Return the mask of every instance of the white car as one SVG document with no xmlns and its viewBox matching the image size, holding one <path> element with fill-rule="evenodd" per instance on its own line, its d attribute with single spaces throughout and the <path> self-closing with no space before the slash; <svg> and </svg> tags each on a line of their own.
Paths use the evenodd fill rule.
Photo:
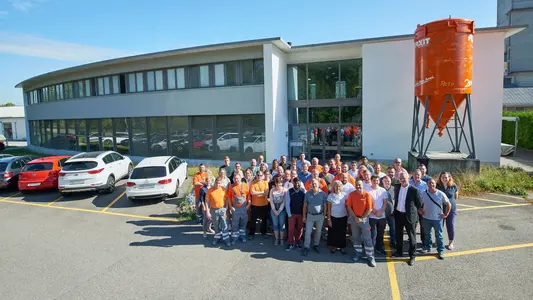
<svg viewBox="0 0 533 300">
<path fill-rule="evenodd" d="M 226 133 L 217 138 L 216 145 L 218 151 L 226 151 L 234 149 L 234 150 L 238 149 L 239 143 L 239 134 L 237 133 Z M 211 138 L 205 142 L 208 146 L 208 151 L 213 151 L 213 147 Z"/>
<path fill-rule="evenodd" d="M 184 183 L 187 178 L 188 166 L 187 162 L 174 156 L 160 156 L 158 157 L 151 157 L 143 159 L 135 168 L 132 172 L 126 184 L 126 196 L 132 201 L 137 199 L 156 198 L 177 197 L 180 186 Z"/>
<path fill-rule="evenodd" d="M 244 140 L 244 147 L 245 153 L 265 152 L 265 140 L 264 136 L 260 135 L 252 135 L 254 136 L 245 137 Z"/>
<path fill-rule="evenodd" d="M 113 151 L 101 151 L 99 152 L 89 152 L 77 154 L 66 161 L 63 165 L 62 169 L 59 174 L 58 188 L 62 195 L 65 195 L 72 192 L 91 191 L 104 191 L 111 194 L 115 188 L 115 183 L 119 180 L 129 175 L 133 169 L 133 162 L 127 157 L 121 155 Z"/>
</svg>

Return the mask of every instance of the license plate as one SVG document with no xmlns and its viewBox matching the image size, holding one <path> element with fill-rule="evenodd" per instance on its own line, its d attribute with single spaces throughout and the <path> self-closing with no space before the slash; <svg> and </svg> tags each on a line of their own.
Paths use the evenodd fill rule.
<svg viewBox="0 0 533 300">
<path fill-rule="evenodd" d="M 82 184 L 86 181 L 84 180 L 71 180 L 70 183 L 71 184 L 75 185 L 76 184 Z"/>
<path fill-rule="evenodd" d="M 154 187 L 156 185 L 152 184 L 142 184 L 144 185 L 139 185 L 139 189 L 149 189 Z"/>
<path fill-rule="evenodd" d="M 36 186 L 40 186 L 42 184 L 40 183 L 28 183 L 27 186 L 32 187 Z"/>
</svg>

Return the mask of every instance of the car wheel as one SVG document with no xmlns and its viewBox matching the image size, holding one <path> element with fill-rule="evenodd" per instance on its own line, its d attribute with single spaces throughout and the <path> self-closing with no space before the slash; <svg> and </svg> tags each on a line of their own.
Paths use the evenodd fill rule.
<svg viewBox="0 0 533 300">
<path fill-rule="evenodd" d="M 162 146 L 160 145 L 156 145 L 153 147 L 153 151 L 156 153 L 162 153 L 163 151 Z"/>
<path fill-rule="evenodd" d="M 132 197 L 128 197 L 128 200 L 132 202 L 135 202 L 137 200 Z"/>
<path fill-rule="evenodd" d="M 245 153 L 253 153 L 253 149 L 250 147 L 249 147 L 245 149 Z"/>
<path fill-rule="evenodd" d="M 107 184 L 106 193 L 110 194 L 114 192 L 115 188 L 115 180 L 113 176 L 109 176 L 107 180 Z"/>
<path fill-rule="evenodd" d="M 111 148 L 113 145 L 113 141 L 108 139 L 104 140 L 103 143 L 104 147 L 108 147 Z"/>
<path fill-rule="evenodd" d="M 60 193 L 62 197 L 66 197 L 70 195 L 70 193 L 66 192 L 60 192 Z"/>
</svg>

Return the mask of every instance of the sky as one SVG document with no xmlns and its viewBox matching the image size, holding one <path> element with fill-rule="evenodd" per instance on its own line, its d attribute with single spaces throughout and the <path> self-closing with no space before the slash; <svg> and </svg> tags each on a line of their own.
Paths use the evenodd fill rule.
<svg viewBox="0 0 533 300">
<path fill-rule="evenodd" d="M 10 102 L 23 105 L 22 90 L 13 87 L 24 80 L 43 73 L 96 61 L 138 54 L 195 46 L 262 38 L 278 37 L 297 45 L 406 34 L 413 33 L 417 25 L 451 16 L 472 19 L 476 22 L 476 27 L 496 27 L 496 16 L 497 0 L 449 0 L 445 1 L 429 0 L 287 0 L 249 1 L 130 0 L 0 0 L 0 104 Z"/>
</svg>

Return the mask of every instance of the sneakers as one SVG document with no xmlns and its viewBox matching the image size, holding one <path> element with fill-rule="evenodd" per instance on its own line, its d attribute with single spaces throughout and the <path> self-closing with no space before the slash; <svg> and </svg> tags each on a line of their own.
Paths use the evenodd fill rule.
<svg viewBox="0 0 533 300">
<path fill-rule="evenodd" d="M 437 257 L 438 257 L 439 260 L 444 260 L 444 253 L 443 252 L 439 252 Z"/>
<path fill-rule="evenodd" d="M 374 257 L 373 257 L 369 259 L 369 266 L 372 267 L 376 267 L 376 262 Z"/>
<path fill-rule="evenodd" d="M 313 250 L 317 253 L 320 253 L 319 246 L 313 246 Z"/>
<path fill-rule="evenodd" d="M 413 266 L 415 263 L 415 257 L 410 257 L 409 262 L 408 260 L 408 265 L 411 266 Z"/>
<path fill-rule="evenodd" d="M 247 242 L 246 237 L 242 237 L 241 240 L 242 243 L 246 243 Z"/>
<path fill-rule="evenodd" d="M 213 229 L 209 229 L 207 232 L 207 233 L 212 234 L 216 233 L 215 232 Z"/>
<path fill-rule="evenodd" d="M 277 246 L 281 243 L 280 242 L 277 238 L 274 243 L 275 246 Z"/>
<path fill-rule="evenodd" d="M 302 254 L 303 256 L 307 256 L 309 251 L 309 248 L 305 248 L 302 250 Z"/>
<path fill-rule="evenodd" d="M 288 244 L 285 249 L 288 253 L 289 252 L 294 248 L 294 245 L 290 244 Z"/>
<path fill-rule="evenodd" d="M 356 253 L 356 255 L 352 258 L 354 262 L 359 262 L 361 259 L 361 255 L 360 253 Z"/>
</svg>

